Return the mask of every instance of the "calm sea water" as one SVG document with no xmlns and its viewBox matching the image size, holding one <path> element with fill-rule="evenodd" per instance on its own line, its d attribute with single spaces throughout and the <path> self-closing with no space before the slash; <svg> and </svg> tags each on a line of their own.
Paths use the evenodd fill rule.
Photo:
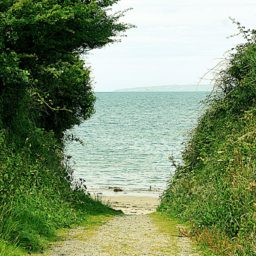
<svg viewBox="0 0 256 256">
<path fill-rule="evenodd" d="M 137 93 L 134 92 L 130 93 L 97 93 L 96 109 L 96 113 L 93 117 L 71 131 L 75 135 L 84 141 L 84 147 L 78 143 L 74 142 L 66 144 L 66 151 L 72 158 L 75 178 L 84 178 L 89 192 L 108 194 L 114 193 L 112 187 L 119 187 L 123 189 L 125 194 L 142 194 L 146 195 L 159 194 L 166 188 L 168 180 L 173 171 L 168 158 L 171 154 L 178 160 L 180 160 L 183 147 L 188 138 L 189 132 L 194 126 L 202 110 L 202 105 L 199 103 L 207 96 L 207 92 L 193 92 Z"/>
</svg>

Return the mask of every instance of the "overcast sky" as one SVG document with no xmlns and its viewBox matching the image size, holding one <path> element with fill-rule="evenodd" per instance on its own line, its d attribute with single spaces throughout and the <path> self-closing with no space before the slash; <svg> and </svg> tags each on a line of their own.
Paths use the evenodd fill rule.
<svg viewBox="0 0 256 256">
<path fill-rule="evenodd" d="M 242 40 L 238 38 L 227 38 L 237 32 L 236 27 L 229 19 L 229 17 L 234 18 L 246 26 L 251 28 L 256 27 L 256 0 L 122 0 L 115 6 L 115 10 L 122 10 L 130 7 L 134 9 L 127 13 L 124 20 L 137 26 L 126 33 L 127 37 L 122 39 L 121 43 L 113 44 L 101 49 L 92 51 L 86 58 L 92 68 L 92 72 L 94 80 L 94 86 L 96 91 L 112 91 L 127 88 L 151 86 L 176 85 L 176 89 L 181 85 L 188 84 L 190 85 L 199 83 L 201 77 L 210 69 L 223 58 L 224 53 Z M 201 82 L 201 84 L 208 84 L 211 77 L 208 75 L 206 79 Z"/>
</svg>

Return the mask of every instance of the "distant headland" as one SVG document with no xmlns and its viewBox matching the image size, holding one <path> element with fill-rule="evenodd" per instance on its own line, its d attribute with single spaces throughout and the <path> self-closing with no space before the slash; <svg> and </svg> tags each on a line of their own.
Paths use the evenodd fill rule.
<svg viewBox="0 0 256 256">
<path fill-rule="evenodd" d="M 208 92 L 212 90 L 213 86 L 214 85 L 194 85 L 189 84 L 185 85 L 172 85 L 154 86 L 137 87 L 131 88 L 127 88 L 115 90 L 114 92 L 186 92 L 191 92 L 204 91 Z"/>
</svg>

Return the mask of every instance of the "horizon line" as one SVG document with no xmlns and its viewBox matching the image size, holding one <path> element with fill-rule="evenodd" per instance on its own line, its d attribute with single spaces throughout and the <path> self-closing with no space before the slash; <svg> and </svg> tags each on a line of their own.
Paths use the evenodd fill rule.
<svg viewBox="0 0 256 256">
<path fill-rule="evenodd" d="M 96 93 L 128 93 L 126 92 L 133 93 L 159 93 L 163 92 L 161 93 L 172 92 L 210 92 L 213 90 L 175 90 L 171 91 L 173 90 L 163 91 L 152 91 L 148 90 L 146 91 L 142 91 L 130 90 L 132 91 L 126 90 L 128 91 L 122 90 L 115 90 L 113 91 L 93 91 Z"/>
</svg>

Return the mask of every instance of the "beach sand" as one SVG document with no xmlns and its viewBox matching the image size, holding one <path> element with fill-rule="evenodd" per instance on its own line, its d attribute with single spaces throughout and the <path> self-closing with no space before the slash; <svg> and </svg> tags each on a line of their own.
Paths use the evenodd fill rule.
<svg viewBox="0 0 256 256">
<path fill-rule="evenodd" d="M 147 214 L 151 213 L 155 211 L 160 202 L 160 199 L 156 197 L 138 196 L 134 196 L 119 195 L 115 196 L 102 196 L 101 200 L 109 205 L 113 208 L 117 210 L 121 210 L 126 214 L 134 214 L 136 215 Z"/>
</svg>

